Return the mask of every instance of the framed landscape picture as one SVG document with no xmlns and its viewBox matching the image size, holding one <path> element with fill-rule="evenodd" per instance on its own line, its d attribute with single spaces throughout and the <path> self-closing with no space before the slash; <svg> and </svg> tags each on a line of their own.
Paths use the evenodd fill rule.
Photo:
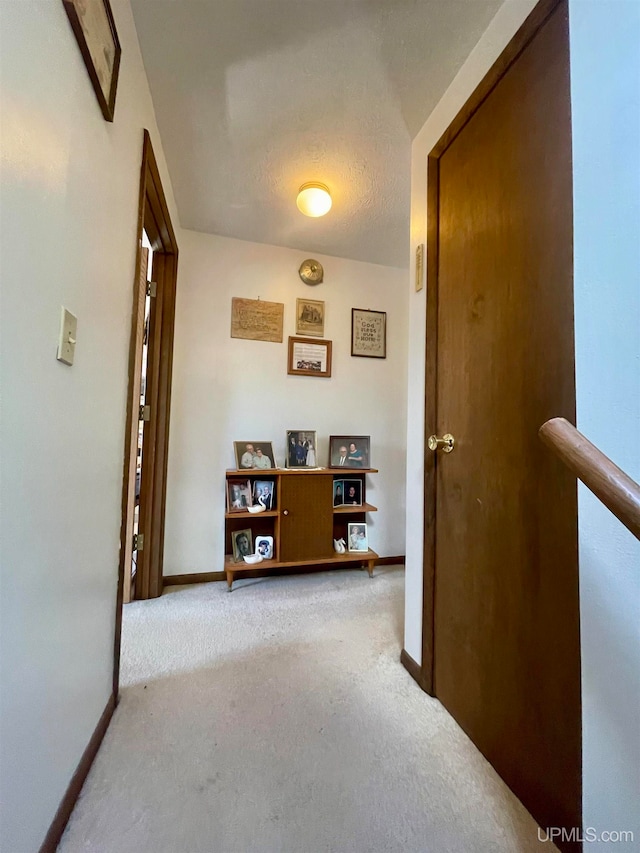
<svg viewBox="0 0 640 853">
<path fill-rule="evenodd" d="M 121 54 L 121 49 L 109 0 L 62 0 L 66 12 L 77 41 L 104 117 L 108 121 L 113 122 L 117 85 Z"/>
<path fill-rule="evenodd" d="M 355 356 L 375 358 L 386 358 L 386 312 L 373 311 L 365 309 L 352 308 L 351 356 Z"/>
</svg>

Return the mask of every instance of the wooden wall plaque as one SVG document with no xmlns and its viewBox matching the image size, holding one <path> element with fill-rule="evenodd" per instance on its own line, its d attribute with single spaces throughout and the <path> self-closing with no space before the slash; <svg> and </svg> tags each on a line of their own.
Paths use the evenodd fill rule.
<svg viewBox="0 0 640 853">
<path fill-rule="evenodd" d="M 284 304 L 264 301 L 239 298 L 232 298 L 231 323 L 231 337 L 246 339 L 281 343 L 283 339 L 283 326 Z"/>
</svg>

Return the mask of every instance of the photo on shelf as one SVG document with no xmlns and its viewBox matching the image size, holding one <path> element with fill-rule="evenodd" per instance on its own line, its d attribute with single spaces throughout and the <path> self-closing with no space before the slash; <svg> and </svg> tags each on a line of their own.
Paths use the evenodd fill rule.
<svg viewBox="0 0 640 853">
<path fill-rule="evenodd" d="M 265 560 L 273 558 L 273 537 L 266 535 L 258 535 L 255 539 L 255 553 L 261 555 Z"/>
<path fill-rule="evenodd" d="M 344 501 L 344 480 L 334 480 L 333 487 L 333 508 L 338 507 L 343 505 Z"/>
<path fill-rule="evenodd" d="M 370 465 L 370 436 L 330 436 L 329 467 L 335 468 L 367 469 Z"/>
<path fill-rule="evenodd" d="M 316 452 L 317 446 L 316 431 L 306 430 L 287 430 L 286 439 L 287 450 L 286 465 L 289 468 L 313 468 L 317 467 L 317 457 Z"/>
<path fill-rule="evenodd" d="M 362 506 L 362 480 L 344 480 L 343 482 L 343 501 L 344 505 L 351 505 Z"/>
<path fill-rule="evenodd" d="M 253 554 L 252 537 L 252 531 L 249 529 L 242 529 L 244 530 L 233 531 L 231 534 L 232 540 L 233 556 L 234 562 L 243 562 L 245 556 Z"/>
<path fill-rule="evenodd" d="M 369 551 L 367 528 L 367 523 L 349 523 L 347 526 L 348 530 L 347 534 L 348 540 L 348 551 Z"/>
<path fill-rule="evenodd" d="M 227 480 L 227 511 L 231 513 L 234 512 L 242 512 L 247 510 L 252 504 L 252 495 L 251 484 L 249 480 Z"/>
<path fill-rule="evenodd" d="M 261 470 L 265 470 L 278 467 L 277 466 L 271 442 L 261 441 L 254 442 L 240 441 L 234 441 L 234 447 L 236 466 L 238 470 L 246 469 Z"/>
<path fill-rule="evenodd" d="M 253 493 L 254 503 L 265 507 L 266 510 L 273 510 L 275 507 L 275 481 L 255 480 Z"/>
</svg>

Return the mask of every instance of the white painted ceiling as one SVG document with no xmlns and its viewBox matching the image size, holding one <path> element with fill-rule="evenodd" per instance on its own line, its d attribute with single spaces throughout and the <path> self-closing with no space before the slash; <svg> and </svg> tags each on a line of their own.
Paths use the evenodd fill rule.
<svg viewBox="0 0 640 853">
<path fill-rule="evenodd" d="M 134 15 L 182 226 L 188 229 L 397 267 L 409 265 L 410 143 L 498 9 L 503 0 L 132 0 Z M 295 201 L 300 184 L 316 179 L 331 187 L 333 209 L 322 219 L 310 219 L 298 212 Z"/>
</svg>

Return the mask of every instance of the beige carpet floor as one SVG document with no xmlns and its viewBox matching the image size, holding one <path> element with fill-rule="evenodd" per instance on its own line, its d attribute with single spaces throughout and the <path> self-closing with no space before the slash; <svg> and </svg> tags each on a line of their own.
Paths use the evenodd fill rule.
<svg viewBox="0 0 640 853">
<path fill-rule="evenodd" d="M 389 853 L 520 853 L 556 850 L 550 843 L 539 843 L 536 824 L 440 704 L 421 691 L 398 662 L 402 643 L 404 579 L 401 567 L 382 567 L 371 581 L 365 572 L 352 570 L 236 582 L 230 595 L 222 583 L 169 588 L 159 600 L 126 605 L 124 614 L 121 700 L 59 847 L 61 853 Z"/>
</svg>

